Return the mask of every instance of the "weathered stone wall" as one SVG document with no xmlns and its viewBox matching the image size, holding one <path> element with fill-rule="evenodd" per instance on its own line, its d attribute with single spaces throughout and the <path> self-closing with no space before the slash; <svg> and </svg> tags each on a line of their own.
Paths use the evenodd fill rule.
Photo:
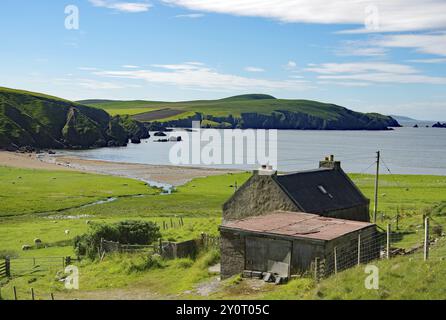
<svg viewBox="0 0 446 320">
<path fill-rule="evenodd" d="M 221 250 L 221 279 L 225 279 L 237 274 L 241 274 L 243 272 L 245 265 L 245 253 L 244 238 L 238 234 L 230 232 L 225 231 L 221 231 L 221 238 L 220 242 Z"/>
<path fill-rule="evenodd" d="M 276 210 L 293 211 L 301 211 L 276 183 L 271 176 L 266 176 L 254 174 L 223 206 L 223 220 L 234 220 L 244 218 L 250 216 L 256 216 L 269 213 Z"/>
<path fill-rule="evenodd" d="M 176 243 L 171 242 L 163 243 L 163 257 L 170 259 L 184 258 L 189 257 L 193 258 L 197 255 L 199 248 L 200 244 L 198 242 L 201 240 L 190 240 L 182 242 Z"/>
</svg>

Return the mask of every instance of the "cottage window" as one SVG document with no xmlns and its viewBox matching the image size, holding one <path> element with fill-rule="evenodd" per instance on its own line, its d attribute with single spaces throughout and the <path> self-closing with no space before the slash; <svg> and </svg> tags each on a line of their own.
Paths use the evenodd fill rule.
<svg viewBox="0 0 446 320">
<path fill-rule="evenodd" d="M 318 188 L 321 192 L 322 194 L 327 195 L 328 193 L 326 189 L 321 185 L 319 185 Z"/>
<path fill-rule="evenodd" d="M 320 185 L 318 185 L 318 188 L 322 194 L 327 195 L 332 199 L 333 199 L 332 193 L 331 195 L 327 190 L 326 190 L 324 186 Z"/>
</svg>

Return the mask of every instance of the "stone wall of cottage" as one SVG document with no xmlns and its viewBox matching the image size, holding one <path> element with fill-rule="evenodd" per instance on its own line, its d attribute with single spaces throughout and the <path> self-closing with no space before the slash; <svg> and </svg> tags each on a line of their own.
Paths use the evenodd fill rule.
<svg viewBox="0 0 446 320">
<path fill-rule="evenodd" d="M 243 273 L 245 265 L 245 252 L 244 237 L 241 236 L 233 232 L 221 231 L 220 245 L 221 249 L 221 279 L 226 279 L 234 275 Z"/>
<path fill-rule="evenodd" d="M 296 205 L 276 183 L 271 176 L 266 176 L 255 174 L 223 205 L 223 220 L 236 220 L 251 216 L 256 216 L 270 213 L 277 210 L 292 211 L 301 211 Z"/>
</svg>

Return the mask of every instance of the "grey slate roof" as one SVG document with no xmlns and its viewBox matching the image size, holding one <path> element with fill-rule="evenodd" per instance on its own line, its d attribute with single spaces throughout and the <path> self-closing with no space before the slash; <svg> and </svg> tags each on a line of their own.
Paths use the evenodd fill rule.
<svg viewBox="0 0 446 320">
<path fill-rule="evenodd" d="M 289 174 L 272 176 L 278 184 L 299 207 L 306 212 L 311 213 L 322 213 L 326 211 L 330 211 L 350 208 L 365 204 L 369 202 L 343 171 L 335 169 L 320 168 L 316 170 L 305 171 Z"/>
</svg>

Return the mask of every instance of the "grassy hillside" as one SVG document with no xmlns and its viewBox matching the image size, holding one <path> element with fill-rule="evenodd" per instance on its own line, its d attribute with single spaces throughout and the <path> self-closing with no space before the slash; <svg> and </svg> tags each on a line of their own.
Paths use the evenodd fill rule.
<svg viewBox="0 0 446 320">
<path fill-rule="evenodd" d="M 393 126 L 398 126 L 397 121 L 390 117 L 374 113 L 366 114 L 355 112 L 340 106 L 307 100 L 293 100 L 277 99 L 269 95 L 252 94 L 236 96 L 218 100 L 205 100 L 178 102 L 130 101 L 108 101 L 98 100 L 82 101 L 86 104 L 109 111 L 117 110 L 124 113 L 133 114 L 135 119 L 167 126 L 190 126 L 191 120 L 204 120 L 206 126 L 225 128 L 230 127 L 237 128 L 267 128 L 290 129 L 360 129 L 381 130 Z M 141 112 L 136 114 L 138 108 Z"/>
<path fill-rule="evenodd" d="M 154 111 L 160 109 L 157 106 L 159 102 L 143 101 L 123 101 L 101 100 L 82 100 L 77 103 L 94 107 L 98 107 L 104 110 L 108 113 L 113 116 L 118 115 L 134 115 Z"/>
<path fill-rule="evenodd" d="M 100 109 L 90 107 L 58 98 L 37 93 L 11 89 L 0 87 L 0 148 L 14 149 L 26 146 L 37 148 L 82 148 L 126 145 L 129 138 L 135 136 L 140 138 L 147 137 L 148 133 L 144 126 L 127 117 L 112 117 L 106 112 Z"/>
<path fill-rule="evenodd" d="M 16 169 L 1 167 L 0 172 L 0 209 L 9 216 L 0 217 L 0 256 L 6 254 L 23 257 L 44 257 L 74 255 L 71 239 L 87 231 L 89 225 L 85 221 L 111 223 L 128 219 L 138 219 L 156 222 L 160 225 L 178 220 L 179 216 L 183 216 L 185 226 L 162 230 L 163 239 L 186 240 L 199 237 L 202 232 L 217 235 L 221 215 L 221 204 L 233 193 L 235 180 L 239 186 L 249 177 L 249 173 L 231 174 L 196 179 L 181 187 L 170 195 L 162 195 L 140 182 L 128 179 L 70 172 Z M 81 275 L 81 291 L 66 292 L 61 282 L 55 280 L 56 268 L 49 271 L 35 271 L 2 284 L 2 295 L 6 298 L 12 298 L 12 286 L 17 286 L 20 299 L 29 299 L 29 288 L 34 287 L 38 298 L 48 299 L 50 292 L 54 292 L 57 298 L 113 298 L 125 296 L 129 298 L 203 298 L 196 290 L 201 287 L 211 287 L 209 295 L 204 298 L 223 299 L 341 299 L 445 298 L 445 261 L 438 258 L 446 256 L 446 245 L 442 239 L 431 250 L 432 262 L 424 263 L 419 255 L 375 262 L 380 270 L 380 290 L 367 290 L 364 286 L 364 266 L 346 270 L 317 284 L 310 278 L 296 279 L 284 286 L 265 285 L 259 286 L 237 277 L 221 283 L 215 281 L 215 276 L 208 272 L 208 267 L 218 261 L 218 253 L 213 250 L 204 253 L 195 260 L 190 259 L 164 260 L 155 265 L 149 265 L 144 255 L 109 255 L 100 263 L 86 260 L 79 264 Z M 382 227 L 389 223 L 395 226 L 395 214 L 400 213 L 397 247 L 419 243 L 422 238 L 421 222 L 423 213 L 431 213 L 432 226 L 440 224 L 446 227 L 446 205 L 443 201 L 446 190 L 446 176 L 381 175 L 380 210 L 384 215 L 377 220 Z M 373 195 L 373 176 L 354 174 L 352 178 L 369 198 Z M 20 250 L 23 244 L 32 244 L 35 237 L 41 238 L 47 247 L 25 251 Z M 104 200 L 111 196 L 118 197 L 116 201 L 84 207 L 78 206 L 99 200 Z M 65 229 L 72 231 L 69 235 L 64 234 Z M 56 210 L 71 208 L 62 212 Z"/>
</svg>

